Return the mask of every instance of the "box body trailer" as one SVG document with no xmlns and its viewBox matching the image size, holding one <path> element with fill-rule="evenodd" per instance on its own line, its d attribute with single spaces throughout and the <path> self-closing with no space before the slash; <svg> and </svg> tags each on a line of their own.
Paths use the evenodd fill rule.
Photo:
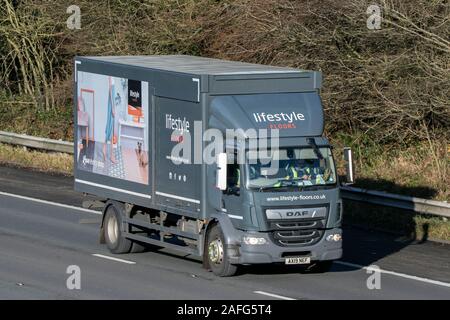
<svg viewBox="0 0 450 320">
<path fill-rule="evenodd" d="M 77 191 L 98 196 L 104 203 L 100 237 L 113 253 L 137 252 L 149 244 L 174 249 L 203 258 L 204 265 L 220 276 L 233 275 L 239 265 L 268 263 L 303 264 L 323 271 L 342 255 L 342 203 L 339 193 L 339 183 L 329 142 L 323 135 L 324 117 L 320 96 L 321 72 L 179 55 L 166 56 L 134 56 L 78 57 L 74 58 L 74 178 L 74 186 Z M 268 173 L 267 164 L 252 156 L 259 147 L 251 142 L 261 138 L 246 136 L 249 129 L 276 129 L 278 137 L 276 149 L 279 170 L 274 174 Z M 204 135 L 211 128 L 224 134 L 224 147 L 213 157 L 223 160 L 210 163 L 195 158 L 209 147 Z M 241 139 L 227 139 L 226 130 L 241 132 Z M 180 144 L 189 147 L 190 152 L 173 152 Z M 244 155 L 242 163 L 233 163 L 237 153 Z"/>
</svg>

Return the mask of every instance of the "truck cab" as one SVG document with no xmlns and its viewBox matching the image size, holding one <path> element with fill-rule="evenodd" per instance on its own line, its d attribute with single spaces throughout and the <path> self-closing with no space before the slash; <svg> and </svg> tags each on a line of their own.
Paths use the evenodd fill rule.
<svg viewBox="0 0 450 320">
<path fill-rule="evenodd" d="M 308 92 L 258 94 L 214 97 L 211 102 L 211 112 L 210 123 L 216 128 L 232 128 L 241 132 L 241 137 L 226 142 L 226 151 L 218 156 L 216 176 L 211 172 L 210 179 L 216 181 L 216 189 L 210 189 L 210 202 L 212 209 L 220 212 L 229 218 L 230 224 L 225 232 L 229 237 L 228 258 L 232 264 L 277 263 L 294 264 L 306 264 L 317 270 L 325 271 L 330 267 L 332 261 L 342 256 L 342 202 L 339 192 L 339 183 L 331 146 L 328 140 L 322 136 L 324 124 L 323 109 L 318 91 Z M 278 140 L 275 146 L 271 146 L 267 137 L 250 137 L 245 134 L 250 129 L 258 130 L 262 129 L 277 130 Z M 213 243 L 211 252 L 222 251 L 214 248 Z M 261 150 L 261 145 L 267 146 L 266 150 Z M 266 140 L 262 143 L 251 139 Z M 239 163 L 239 158 L 244 160 Z"/>
</svg>

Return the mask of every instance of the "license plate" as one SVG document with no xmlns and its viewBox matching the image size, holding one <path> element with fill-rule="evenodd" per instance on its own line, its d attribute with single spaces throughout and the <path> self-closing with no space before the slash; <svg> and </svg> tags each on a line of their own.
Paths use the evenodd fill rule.
<svg viewBox="0 0 450 320">
<path fill-rule="evenodd" d="M 285 259 L 285 264 L 291 265 L 292 264 L 309 264 L 310 262 L 310 257 L 290 257 Z"/>
</svg>

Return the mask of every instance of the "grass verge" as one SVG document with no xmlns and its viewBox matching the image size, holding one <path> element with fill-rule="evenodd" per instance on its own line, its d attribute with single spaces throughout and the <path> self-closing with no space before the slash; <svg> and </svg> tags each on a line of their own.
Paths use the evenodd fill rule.
<svg viewBox="0 0 450 320">
<path fill-rule="evenodd" d="M 356 180 L 355 187 L 370 189 L 441 201 L 450 201 L 450 186 L 448 182 L 450 178 L 450 142 L 442 138 L 419 142 L 412 145 L 400 146 L 379 145 L 369 141 L 358 140 L 358 135 L 337 135 L 331 139 L 335 149 L 338 171 L 343 174 L 344 163 L 341 152 L 344 146 L 351 146 L 354 153 L 356 172 Z"/>
<path fill-rule="evenodd" d="M 345 200 L 344 219 L 345 224 L 356 226 L 371 230 L 379 230 L 402 235 L 410 239 L 423 241 L 430 240 L 439 240 L 450 241 L 450 222 L 447 218 L 430 215 L 424 215 L 401 209 L 363 203 Z"/>
<path fill-rule="evenodd" d="M 31 168 L 31 169 L 43 172 L 56 173 L 67 175 L 71 175 L 73 171 L 73 159 L 72 155 L 63 153 L 43 152 L 29 149 L 25 147 L 18 147 L 0 143 L 0 165 L 9 165 L 18 167 Z"/>
<path fill-rule="evenodd" d="M 54 139 L 60 139 L 70 141 L 73 139 L 73 111 L 71 106 L 62 106 L 53 110 L 45 111 L 34 110 L 27 97 L 14 96 L 7 98 L 3 97 L 0 90 L 0 130 L 29 135 Z"/>
</svg>

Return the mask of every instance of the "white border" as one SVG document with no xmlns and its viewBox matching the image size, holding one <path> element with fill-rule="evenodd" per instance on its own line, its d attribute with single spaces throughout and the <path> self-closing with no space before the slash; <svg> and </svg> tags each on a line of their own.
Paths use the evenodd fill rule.
<svg viewBox="0 0 450 320">
<path fill-rule="evenodd" d="M 77 82 L 77 73 L 78 73 L 77 69 L 77 65 L 82 63 L 80 62 L 82 61 L 79 61 L 75 60 L 75 73 L 74 71 L 75 77 L 75 82 Z"/>
<path fill-rule="evenodd" d="M 140 197 L 145 198 L 151 199 L 151 195 L 144 194 L 131 191 L 114 187 L 109 186 L 92 182 L 79 179 L 75 179 L 75 183 L 76 182 L 93 186 L 111 190 L 128 194 Z"/>
<path fill-rule="evenodd" d="M 198 200 L 190 198 L 179 196 L 171 194 L 164 193 L 162 192 L 156 191 L 155 194 L 162 196 L 163 196 L 180 200 L 182 200 L 198 204 L 200 204 L 200 200 Z"/>
<path fill-rule="evenodd" d="M 197 82 L 197 102 L 200 102 L 200 79 L 198 78 L 192 78 L 192 81 Z"/>
</svg>

